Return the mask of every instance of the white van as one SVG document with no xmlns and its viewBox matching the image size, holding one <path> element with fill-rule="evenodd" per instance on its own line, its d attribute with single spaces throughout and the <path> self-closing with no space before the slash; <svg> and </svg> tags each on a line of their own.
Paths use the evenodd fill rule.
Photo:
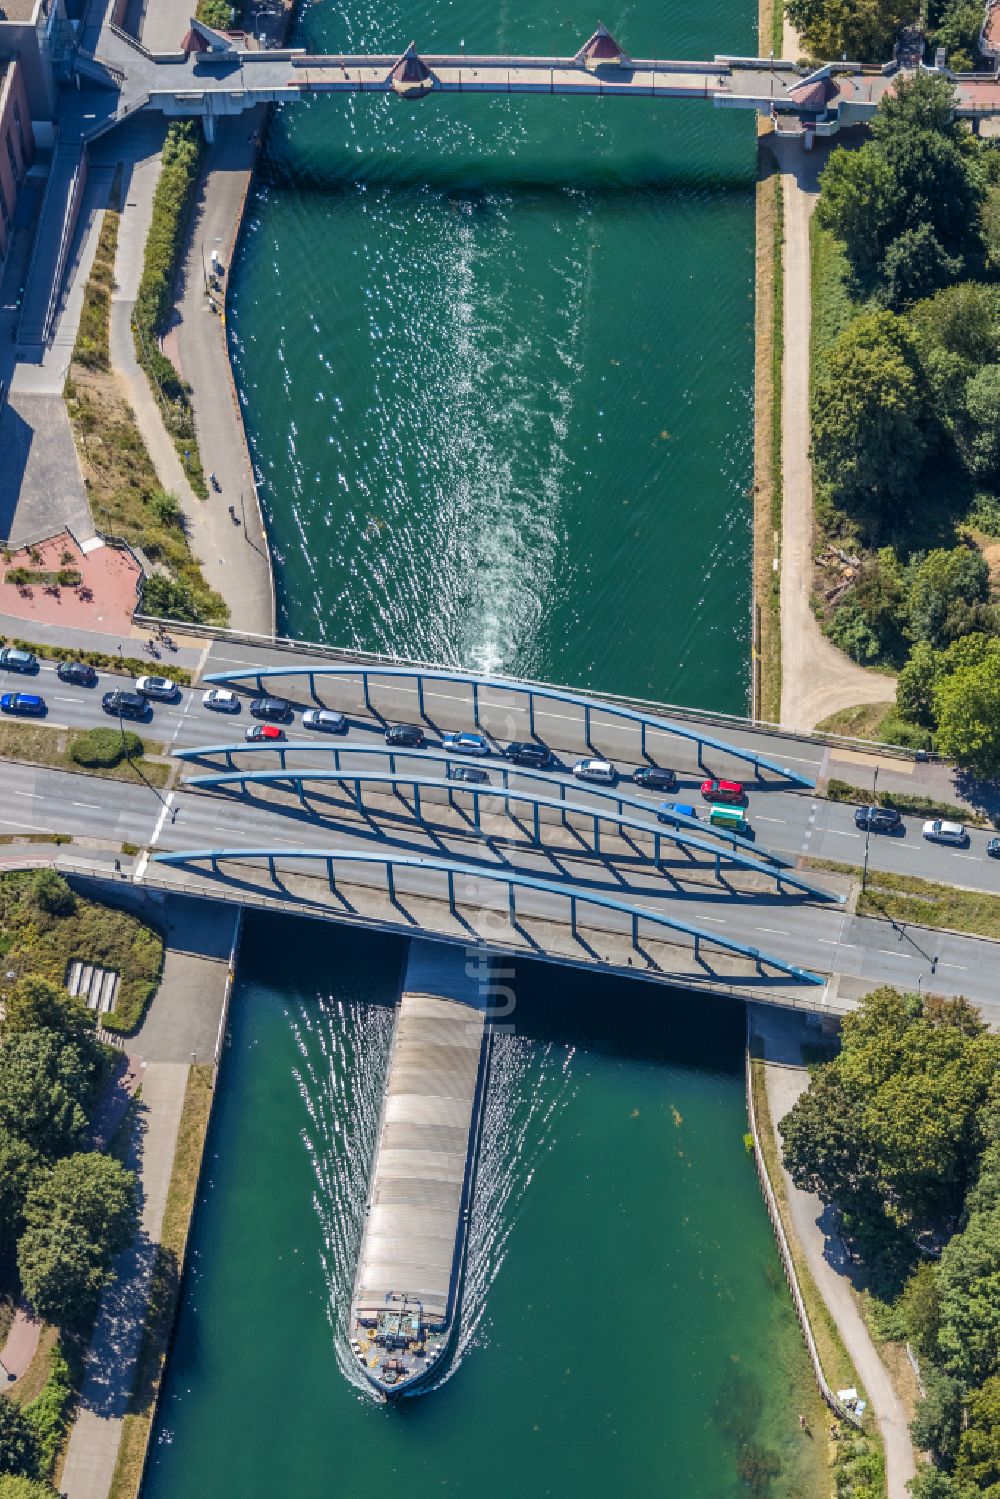
<svg viewBox="0 0 1000 1499">
<path fill-rule="evenodd" d="M 617 779 L 617 770 L 613 764 L 605 760 L 594 758 L 586 758 L 577 762 L 573 767 L 572 773 L 577 779 L 607 785 L 614 785 Z"/>
</svg>

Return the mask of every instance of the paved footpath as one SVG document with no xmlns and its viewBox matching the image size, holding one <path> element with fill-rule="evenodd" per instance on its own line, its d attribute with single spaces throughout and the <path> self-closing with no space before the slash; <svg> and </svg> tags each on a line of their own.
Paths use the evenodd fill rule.
<svg viewBox="0 0 1000 1499">
<path fill-rule="evenodd" d="M 837 1236 L 828 1234 L 826 1226 L 828 1211 L 818 1196 L 798 1189 L 782 1167 L 788 1197 L 791 1225 L 815 1282 L 847 1348 L 872 1407 L 884 1443 L 888 1499 L 908 1499 L 907 1481 L 915 1475 L 915 1463 L 906 1412 L 860 1313 L 848 1279 L 849 1263 Z M 801 1057 L 801 1043 L 809 1034 L 800 1018 L 759 1004 L 752 1009 L 753 1033 L 763 1040 L 767 1098 L 772 1120 L 776 1127 L 809 1085 L 809 1075 Z"/>
</svg>

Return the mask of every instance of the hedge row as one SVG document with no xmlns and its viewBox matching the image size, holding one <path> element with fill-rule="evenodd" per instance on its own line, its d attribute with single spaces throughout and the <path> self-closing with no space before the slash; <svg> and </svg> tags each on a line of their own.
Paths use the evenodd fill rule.
<svg viewBox="0 0 1000 1499">
<path fill-rule="evenodd" d="M 181 379 L 171 361 L 159 350 L 159 338 L 167 331 L 173 303 L 173 284 L 184 241 L 190 206 L 199 176 L 204 146 L 195 121 L 177 121 L 170 126 L 163 146 L 161 171 L 154 198 L 151 222 L 145 249 L 143 271 L 133 312 L 133 329 L 137 360 L 146 372 L 192 487 L 203 499 L 208 493 L 196 437 L 189 385 Z"/>
<path fill-rule="evenodd" d="M 829 800 L 840 802 L 854 802 L 863 806 L 877 805 L 898 811 L 902 815 L 909 814 L 962 822 L 980 826 L 990 826 L 989 820 L 970 808 L 924 796 L 882 789 L 873 795 L 872 789 L 857 786 L 832 777 L 827 783 L 826 794 Z"/>
<path fill-rule="evenodd" d="M 150 673 L 152 665 L 148 660 L 57 645 L 43 644 L 0 635 L 0 646 L 10 645 L 17 649 L 28 651 L 40 658 L 61 661 L 87 661 L 97 669 L 102 669 L 125 675 L 137 676 Z M 182 687 L 191 685 L 192 677 L 189 671 L 170 663 L 168 670 L 170 677 Z"/>
</svg>

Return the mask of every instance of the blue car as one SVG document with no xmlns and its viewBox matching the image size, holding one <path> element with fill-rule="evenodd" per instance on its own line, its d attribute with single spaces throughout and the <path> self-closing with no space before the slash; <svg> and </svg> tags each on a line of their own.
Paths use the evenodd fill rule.
<svg viewBox="0 0 1000 1499">
<path fill-rule="evenodd" d="M 469 732 L 447 733 L 442 736 L 442 747 L 446 752 L 482 756 L 489 755 L 491 751 L 491 746 L 483 736 L 477 733 Z"/>
<path fill-rule="evenodd" d="M 679 802 L 663 802 L 657 809 L 657 819 L 664 822 L 674 822 L 675 818 L 670 814 L 678 814 L 683 817 L 697 819 L 699 814 L 696 808 L 692 805 Z"/>
<path fill-rule="evenodd" d="M 0 698 L 0 711 L 11 714 L 42 716 L 46 711 L 46 705 L 44 699 L 40 696 L 35 694 L 15 693 L 5 693 Z"/>
</svg>

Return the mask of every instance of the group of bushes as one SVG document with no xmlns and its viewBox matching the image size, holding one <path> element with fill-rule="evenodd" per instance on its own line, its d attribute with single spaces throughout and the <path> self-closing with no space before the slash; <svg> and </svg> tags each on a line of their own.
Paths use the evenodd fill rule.
<svg viewBox="0 0 1000 1499">
<path fill-rule="evenodd" d="M 1000 658 L 990 643 L 1000 638 L 1000 615 L 988 564 L 978 543 L 1000 530 L 1000 243 L 1000 149 L 974 140 L 953 118 L 953 91 L 946 79 L 923 75 L 901 83 L 879 108 L 869 139 L 857 151 L 834 150 L 822 175 L 816 234 L 825 242 L 813 263 L 829 284 L 818 289 L 821 314 L 816 330 L 811 432 L 819 518 L 851 570 L 835 574 L 818 611 L 831 638 L 857 661 L 902 670 L 895 732 L 909 743 L 927 740 L 977 775 L 1000 774 Z M 933 654 L 938 664 L 932 683 L 926 664 Z"/>
<path fill-rule="evenodd" d="M 0 1288 L 9 1296 L 23 1295 L 42 1319 L 58 1326 L 69 1339 L 85 1339 L 115 1255 L 131 1241 L 137 1220 L 135 1176 L 116 1160 L 89 1148 L 91 1117 L 114 1057 L 96 1038 L 94 1014 L 62 986 L 39 972 L 26 972 L 4 991 L 0 1051 Z M 72 1384 L 65 1355 L 57 1349 L 41 1396 L 23 1409 L 0 1395 L 0 1473 L 40 1483 L 45 1493 L 62 1437 Z M 35 923 L 42 929 L 76 920 L 78 898 L 56 872 L 44 869 L 20 887 L 20 900 L 33 908 Z"/>
<path fill-rule="evenodd" d="M 919 1357 L 926 1391 L 913 1422 L 914 1442 L 934 1460 L 920 1468 L 912 1489 L 914 1499 L 1000 1499 L 1000 1037 L 989 1033 L 977 1012 L 964 1000 L 943 1000 L 884 989 L 868 996 L 844 1022 L 839 1056 L 815 1069 L 808 1089 L 781 1124 L 787 1166 L 797 1186 L 814 1191 L 839 1210 L 842 1229 L 864 1265 L 882 1334 L 909 1342 Z"/>
<path fill-rule="evenodd" d="M 171 124 L 163 146 L 161 171 L 156 189 L 141 278 L 133 312 L 133 324 L 137 357 L 147 374 L 192 487 L 203 499 L 209 494 L 197 445 L 189 387 L 179 376 L 172 362 L 160 351 L 159 337 L 167 331 L 173 303 L 173 284 L 185 234 L 188 216 L 200 169 L 203 147 L 196 121 L 181 121 Z"/>
<path fill-rule="evenodd" d="M 110 371 L 110 327 L 111 297 L 115 283 L 114 274 L 120 213 L 110 206 L 105 212 L 94 260 L 85 292 L 73 358 L 88 370 Z"/>
<path fill-rule="evenodd" d="M 90 663 L 98 670 L 106 670 L 120 674 L 138 676 L 149 672 L 149 662 L 138 658 L 46 643 L 41 644 L 16 637 L 9 638 L 0 634 L 0 646 L 11 645 L 17 649 L 29 651 L 40 659 L 50 659 L 60 661 L 82 661 Z M 169 676 L 181 686 L 190 686 L 192 678 L 189 670 L 171 664 Z"/>
</svg>

